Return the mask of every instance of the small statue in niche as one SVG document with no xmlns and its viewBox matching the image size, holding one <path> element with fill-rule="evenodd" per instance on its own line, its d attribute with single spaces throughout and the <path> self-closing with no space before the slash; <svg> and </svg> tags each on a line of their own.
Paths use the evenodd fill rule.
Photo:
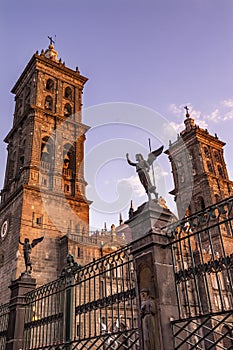
<svg viewBox="0 0 233 350">
<path fill-rule="evenodd" d="M 146 192 L 148 196 L 148 199 L 151 200 L 151 194 L 153 193 L 155 197 L 156 200 L 158 200 L 158 194 L 156 191 L 156 186 L 152 184 L 149 173 L 150 169 L 150 167 L 156 158 L 161 154 L 163 150 L 163 146 L 160 147 L 160 148 L 148 154 L 148 158 L 146 161 L 143 157 L 142 154 L 136 154 L 135 157 L 137 162 L 136 163 L 132 162 L 129 158 L 129 154 L 127 152 L 126 157 L 127 161 L 129 165 L 134 166 L 136 167 L 136 171 L 138 174 L 140 181 L 144 187 Z"/>
<path fill-rule="evenodd" d="M 30 274 L 31 274 L 32 270 L 32 263 L 30 257 L 32 249 L 33 248 L 45 238 L 43 237 L 39 237 L 41 238 L 34 239 L 31 244 L 28 238 L 25 238 L 24 243 L 21 242 L 19 237 L 19 244 L 23 245 L 24 260 L 26 269 L 25 273 Z"/>
<path fill-rule="evenodd" d="M 141 304 L 140 313 L 142 321 L 143 339 L 144 350 L 155 350 L 155 321 L 154 319 L 156 310 L 155 309 L 155 305 L 154 300 L 150 297 L 149 293 L 149 289 L 145 288 L 141 289 L 140 293 L 141 297 Z"/>
</svg>

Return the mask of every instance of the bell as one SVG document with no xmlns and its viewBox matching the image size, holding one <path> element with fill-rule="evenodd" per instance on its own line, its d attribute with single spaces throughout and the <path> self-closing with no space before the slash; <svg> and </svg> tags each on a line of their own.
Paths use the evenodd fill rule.
<svg viewBox="0 0 233 350">
<path fill-rule="evenodd" d="M 64 157 L 64 161 L 70 161 L 70 159 L 67 153 L 66 153 Z"/>
<path fill-rule="evenodd" d="M 45 154 L 49 154 L 47 146 L 45 145 L 42 150 L 42 153 Z"/>
</svg>

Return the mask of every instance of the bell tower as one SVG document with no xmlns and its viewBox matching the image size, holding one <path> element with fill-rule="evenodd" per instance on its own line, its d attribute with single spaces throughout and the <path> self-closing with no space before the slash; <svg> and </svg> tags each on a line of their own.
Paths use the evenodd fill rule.
<svg viewBox="0 0 233 350">
<path fill-rule="evenodd" d="M 7 144 L 8 155 L 5 176 L 4 187 L 1 192 L 0 221 L 1 228 L 0 247 L 0 303 L 7 300 L 6 290 L 11 280 L 17 278 L 25 269 L 22 251 L 17 241 L 27 238 L 31 241 L 44 235 L 44 241 L 34 248 L 32 253 L 33 271 L 37 277 L 37 284 L 41 285 L 57 277 L 61 269 L 61 259 L 64 242 L 61 238 L 71 229 L 82 232 L 84 236 L 89 234 L 89 207 L 90 203 L 86 198 L 85 191 L 86 183 L 84 177 L 84 148 L 85 134 L 89 127 L 82 123 L 82 94 L 87 78 L 81 75 L 78 69 L 74 70 L 68 68 L 58 58 L 58 54 L 54 47 L 51 37 L 48 49 L 34 54 L 11 91 L 15 96 L 15 108 L 12 128 L 4 140 Z"/>
<path fill-rule="evenodd" d="M 203 129 L 196 125 L 193 118 L 189 115 L 188 107 L 185 107 L 186 111 L 185 128 L 178 136 L 176 141 L 172 143 L 170 142 L 168 150 L 165 153 L 169 155 L 169 159 L 171 163 L 174 182 L 174 190 L 170 192 L 175 198 L 179 217 L 182 218 L 188 210 L 188 214 L 193 214 L 213 204 L 233 195 L 233 182 L 229 180 L 228 174 L 224 158 L 224 153 L 223 148 L 226 144 L 217 138 L 217 134 L 214 136 L 210 135 L 207 129 Z"/>
</svg>

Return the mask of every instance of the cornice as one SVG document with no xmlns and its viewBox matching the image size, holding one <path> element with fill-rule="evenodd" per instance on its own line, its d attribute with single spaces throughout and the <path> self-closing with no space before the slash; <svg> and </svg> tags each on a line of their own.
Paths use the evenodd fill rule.
<svg viewBox="0 0 233 350">
<path fill-rule="evenodd" d="M 85 77 L 81 75 L 80 75 L 78 71 L 75 71 L 67 67 L 62 63 L 60 62 L 56 62 L 49 59 L 42 55 L 35 53 L 32 57 L 28 63 L 11 91 L 14 94 L 16 94 L 18 89 L 22 82 L 27 77 L 29 72 L 33 70 L 41 70 L 37 63 L 42 63 L 44 66 L 49 67 L 61 73 L 65 74 L 82 83 L 83 86 L 87 81 L 89 79 Z"/>
</svg>

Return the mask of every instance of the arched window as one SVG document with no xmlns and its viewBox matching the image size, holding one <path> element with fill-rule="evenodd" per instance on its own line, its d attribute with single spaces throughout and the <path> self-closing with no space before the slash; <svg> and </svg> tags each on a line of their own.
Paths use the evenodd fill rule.
<svg viewBox="0 0 233 350">
<path fill-rule="evenodd" d="M 42 139 L 41 148 L 41 161 L 46 162 L 50 162 L 52 149 L 52 141 L 48 136 L 44 136 Z"/>
<path fill-rule="evenodd" d="M 68 169 L 70 168 L 71 156 L 71 152 L 72 152 L 71 150 L 72 146 L 68 143 L 64 145 L 63 154 L 63 167 L 64 169 Z"/>
<path fill-rule="evenodd" d="M 70 185 L 69 184 L 65 184 L 64 187 L 64 191 L 66 192 L 70 192 Z"/>
<path fill-rule="evenodd" d="M 65 90 L 65 95 L 64 93 L 65 98 L 72 100 L 72 89 L 70 87 L 66 87 Z"/>
<path fill-rule="evenodd" d="M 204 153 L 206 157 L 210 157 L 209 151 L 207 147 L 205 145 L 204 148 Z"/>
<path fill-rule="evenodd" d="M 212 162 L 208 161 L 207 162 L 208 171 L 212 173 L 213 172 L 213 168 L 211 163 Z"/>
<path fill-rule="evenodd" d="M 71 108 L 70 104 L 67 103 L 64 108 L 64 116 L 66 117 L 70 117 L 72 113 L 72 106 Z"/>
<path fill-rule="evenodd" d="M 54 81 L 52 79 L 48 79 L 46 83 L 46 90 L 53 92 L 54 90 Z"/>
<path fill-rule="evenodd" d="M 53 100 L 51 96 L 47 96 L 45 99 L 45 107 L 44 105 L 45 109 L 50 110 L 52 111 L 53 107 Z"/>
<path fill-rule="evenodd" d="M 215 194 L 215 200 L 217 204 L 220 200 L 220 196 L 217 194 Z"/>
<path fill-rule="evenodd" d="M 217 167 L 218 171 L 218 175 L 223 178 L 224 178 L 224 173 L 222 168 L 219 164 Z"/>
<path fill-rule="evenodd" d="M 20 166 L 21 168 L 24 164 L 24 155 L 20 156 Z"/>
<path fill-rule="evenodd" d="M 30 102 L 31 90 L 29 86 L 27 86 L 25 90 L 25 107 L 29 106 L 30 104 Z"/>
<path fill-rule="evenodd" d="M 17 97 L 16 101 L 15 114 L 16 112 L 19 116 L 20 115 L 22 111 L 21 112 L 22 104 L 22 98 Z"/>
<path fill-rule="evenodd" d="M 0 256 L 0 266 L 1 268 L 4 264 L 4 255 L 1 251 Z"/>
<path fill-rule="evenodd" d="M 201 197 L 198 197 L 198 210 L 204 210 L 205 208 L 205 203 L 203 197 L 199 196 Z"/>
<path fill-rule="evenodd" d="M 214 155 L 215 161 L 220 161 L 220 155 L 219 151 L 215 150 L 217 151 L 214 151 Z"/>
</svg>

